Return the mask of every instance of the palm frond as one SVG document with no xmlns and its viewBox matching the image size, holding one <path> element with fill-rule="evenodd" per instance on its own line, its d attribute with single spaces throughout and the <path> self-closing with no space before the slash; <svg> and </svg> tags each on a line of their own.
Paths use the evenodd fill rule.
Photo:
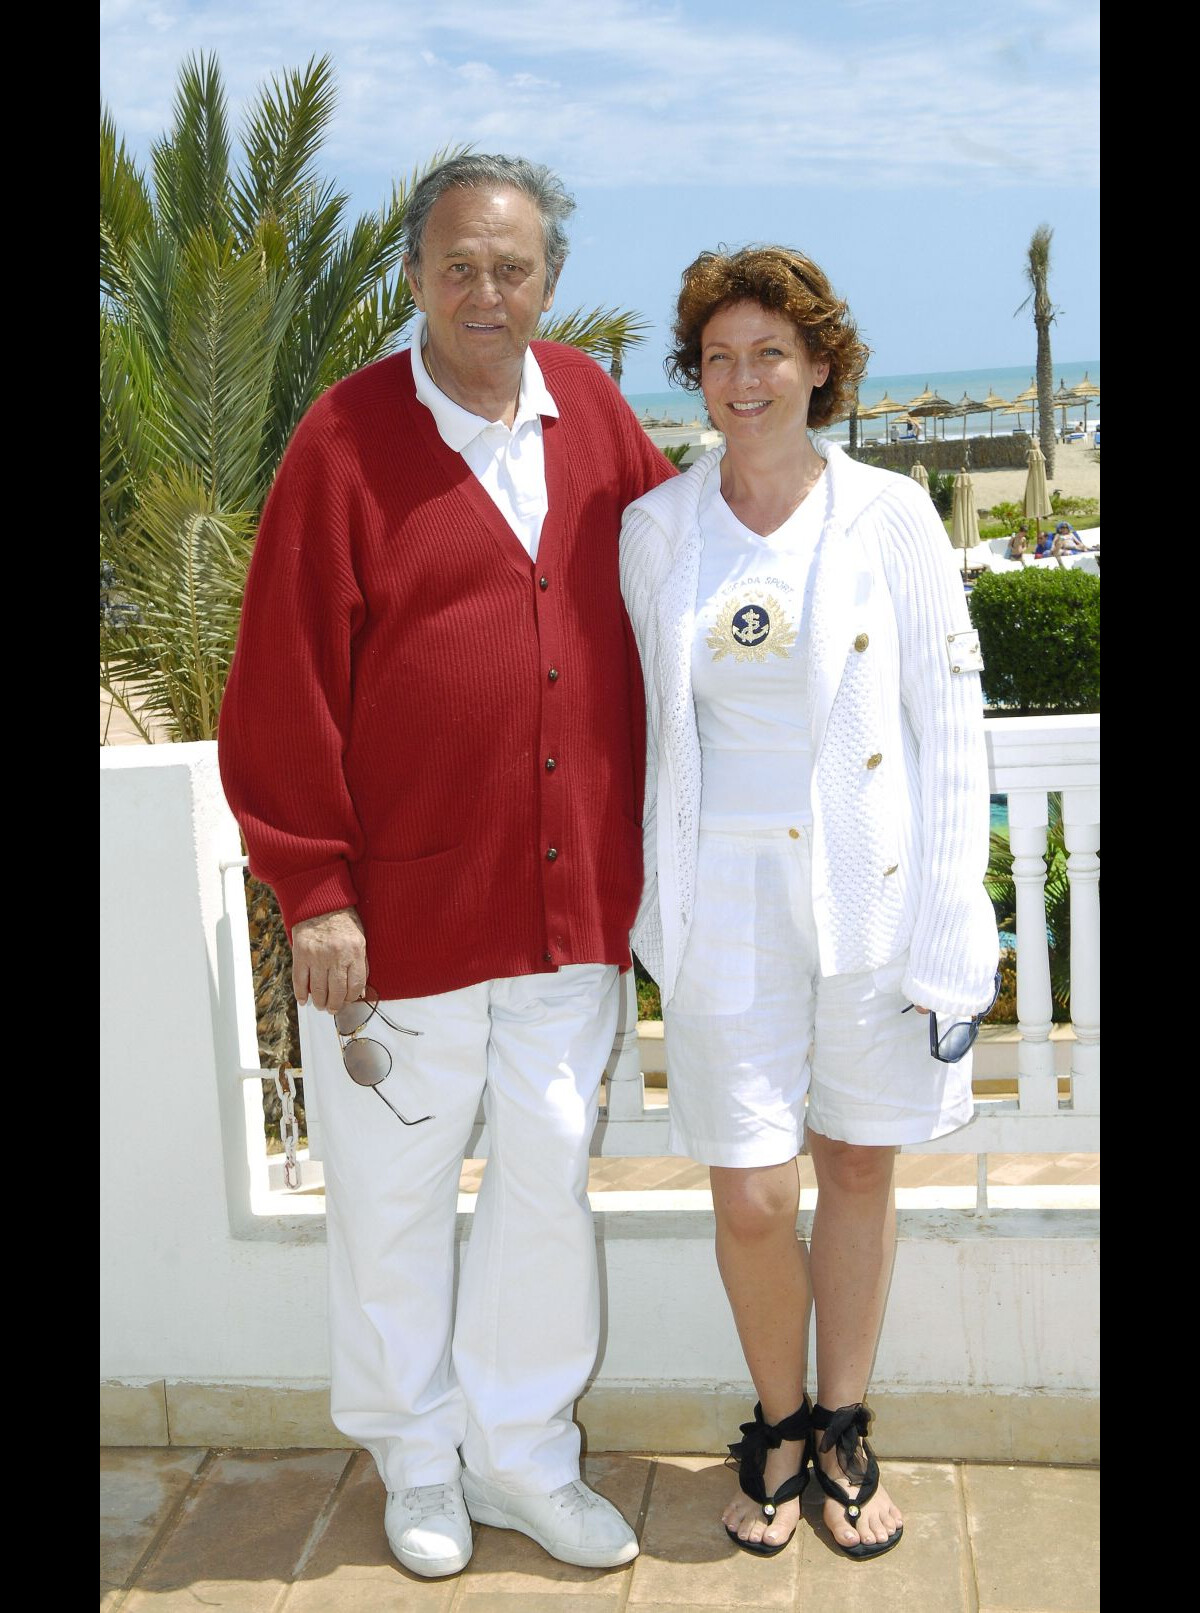
<svg viewBox="0 0 1200 1613">
<path fill-rule="evenodd" d="M 221 241 L 228 237 L 230 226 L 227 198 L 230 154 L 230 142 L 225 93 L 215 58 L 201 54 L 184 62 L 175 101 L 175 126 L 171 142 L 173 167 L 171 232 L 181 241 L 196 231 L 210 231 Z"/>
<path fill-rule="evenodd" d="M 597 307 L 588 312 L 578 308 L 565 314 L 548 316 L 539 323 L 536 339 L 561 343 L 576 347 L 597 359 L 611 360 L 617 354 L 644 343 L 651 324 L 632 312 L 613 308 Z"/>
<path fill-rule="evenodd" d="M 1024 273 L 1030 285 L 1030 293 L 1015 310 L 1014 317 L 1033 303 L 1035 317 L 1052 313 L 1048 290 L 1050 263 L 1050 245 L 1054 230 L 1050 226 L 1043 224 L 1036 229 L 1028 245 L 1024 266 Z"/>
<path fill-rule="evenodd" d="M 411 296 L 387 280 L 395 277 L 400 251 L 399 234 L 393 222 L 364 214 L 347 234 L 338 237 L 318 278 L 297 295 L 295 317 L 275 380 L 268 433 L 272 453 L 281 455 L 303 413 L 328 385 L 348 374 L 356 355 L 367 350 L 379 357 L 392 345 L 412 316 Z M 367 342 L 362 343 L 362 328 L 373 305 L 378 321 Z"/>
<path fill-rule="evenodd" d="M 153 209 L 148 185 L 119 138 L 112 118 L 107 109 L 102 108 L 100 123 L 100 294 L 102 299 L 120 300 L 126 289 L 128 254 L 132 243 L 142 239 L 153 225 Z"/>
<path fill-rule="evenodd" d="M 100 525 L 102 534 L 118 532 L 136 504 L 139 492 L 161 461 L 161 434 L 158 427 L 162 407 L 155 368 L 135 326 L 114 320 L 102 311 L 100 329 Z"/>
<path fill-rule="evenodd" d="M 331 58 L 311 58 L 303 72 L 291 71 L 273 80 L 246 114 L 242 137 L 246 158 L 244 173 L 231 182 L 229 208 L 240 240 L 244 243 L 253 239 L 263 215 L 271 213 L 284 217 L 296 192 L 311 188 L 316 183 L 311 168 L 337 105 Z"/>
<path fill-rule="evenodd" d="M 193 472 L 173 471 L 142 490 L 135 517 L 128 522 L 119 540 L 106 546 L 120 584 L 121 599 L 136 612 L 136 622 L 104 637 L 101 658 L 101 685 L 114 692 L 137 689 L 143 720 L 158 720 L 176 740 L 214 739 L 221 699 L 235 642 L 255 520 L 252 511 L 224 511 L 213 507 L 202 479 Z"/>
<path fill-rule="evenodd" d="M 175 459 L 199 472 L 215 507 L 233 509 L 256 508 L 275 465 L 264 462 L 264 439 L 276 355 L 294 305 L 294 285 L 288 278 L 263 273 L 258 262 L 220 244 L 208 233 L 196 232 L 182 253 L 169 356 L 163 375 Z"/>
</svg>

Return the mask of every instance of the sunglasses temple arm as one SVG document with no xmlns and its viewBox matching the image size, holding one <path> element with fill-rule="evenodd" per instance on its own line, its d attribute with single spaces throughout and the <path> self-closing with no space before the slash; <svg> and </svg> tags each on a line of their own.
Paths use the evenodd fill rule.
<svg viewBox="0 0 1200 1613">
<path fill-rule="evenodd" d="M 421 1124 L 428 1120 L 434 1116 L 425 1116 L 418 1120 L 407 1120 L 390 1102 L 381 1091 L 378 1085 L 371 1088 L 387 1106 L 396 1117 L 406 1126 L 413 1126 Z"/>
</svg>

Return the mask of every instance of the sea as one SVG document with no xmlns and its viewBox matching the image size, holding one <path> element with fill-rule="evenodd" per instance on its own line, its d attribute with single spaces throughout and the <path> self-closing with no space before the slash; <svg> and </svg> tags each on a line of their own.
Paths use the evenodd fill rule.
<svg viewBox="0 0 1200 1613">
<path fill-rule="evenodd" d="M 901 375 L 869 375 L 858 391 L 860 412 L 887 397 L 906 404 L 928 389 L 955 405 L 965 398 L 978 401 L 991 394 L 1010 400 L 1037 383 L 1031 366 L 997 367 L 945 372 L 924 371 Z M 702 394 L 669 387 L 659 392 L 627 393 L 627 401 L 640 417 L 650 416 L 663 423 L 708 422 Z M 1027 405 L 1015 416 L 999 410 L 925 421 L 926 436 L 953 437 L 965 435 L 1001 434 L 1030 429 L 1031 416 Z M 1100 388 L 1100 360 L 1054 364 L 1054 387 L 1070 389 L 1086 379 Z M 860 422 L 860 436 L 883 436 L 885 420 L 881 417 Z M 1099 425 L 1099 396 L 1088 399 L 1086 421 L 1089 432 Z M 842 421 L 822 431 L 835 441 L 848 439 L 848 422 Z M 1082 400 L 1066 406 L 1066 419 L 1071 422 L 1085 420 Z M 1063 406 L 1056 408 L 1059 425 L 1063 423 Z"/>
</svg>

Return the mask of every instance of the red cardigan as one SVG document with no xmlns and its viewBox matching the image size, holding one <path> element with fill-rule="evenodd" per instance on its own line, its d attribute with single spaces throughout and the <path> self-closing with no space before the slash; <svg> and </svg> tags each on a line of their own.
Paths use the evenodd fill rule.
<svg viewBox="0 0 1200 1613">
<path fill-rule="evenodd" d="M 638 657 L 618 586 L 618 535 L 623 507 L 673 473 L 600 367 L 572 348 L 535 342 L 534 351 L 561 416 L 542 418 L 549 506 L 534 564 L 464 461 L 441 440 L 430 412 L 416 400 L 408 351 L 370 365 L 327 391 L 304 416 L 283 459 L 263 514 L 247 582 L 238 644 L 220 714 L 219 757 L 226 797 L 245 834 L 252 871 L 275 889 L 289 932 L 299 920 L 355 904 L 365 927 L 371 987 L 384 999 L 425 995 L 576 963 L 630 963 L 629 932 L 641 893 L 644 708 Z"/>
</svg>

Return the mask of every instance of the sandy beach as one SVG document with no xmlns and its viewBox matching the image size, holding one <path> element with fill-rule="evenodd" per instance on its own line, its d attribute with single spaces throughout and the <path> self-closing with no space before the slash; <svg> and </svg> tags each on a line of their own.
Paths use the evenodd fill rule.
<svg viewBox="0 0 1200 1613">
<path fill-rule="evenodd" d="M 1047 478 L 1051 492 L 1057 491 L 1064 495 L 1100 499 L 1100 458 L 1090 435 L 1084 440 L 1056 444 L 1054 473 Z M 1002 502 L 1019 502 L 1023 498 L 1027 472 L 1024 466 L 1011 469 L 971 470 L 977 510 L 982 511 Z M 664 447 L 687 443 L 704 450 L 720 442 L 720 436 L 700 421 L 695 421 L 667 428 L 648 428 L 648 434 L 657 446 Z"/>
<path fill-rule="evenodd" d="M 1052 493 L 1056 491 L 1065 495 L 1100 499 L 1100 454 L 1089 439 L 1056 445 L 1054 472 L 1047 475 L 1047 485 Z M 1027 474 L 1024 468 L 1012 469 L 971 471 L 977 510 L 990 509 L 995 503 L 1019 501 L 1023 498 Z"/>
</svg>

